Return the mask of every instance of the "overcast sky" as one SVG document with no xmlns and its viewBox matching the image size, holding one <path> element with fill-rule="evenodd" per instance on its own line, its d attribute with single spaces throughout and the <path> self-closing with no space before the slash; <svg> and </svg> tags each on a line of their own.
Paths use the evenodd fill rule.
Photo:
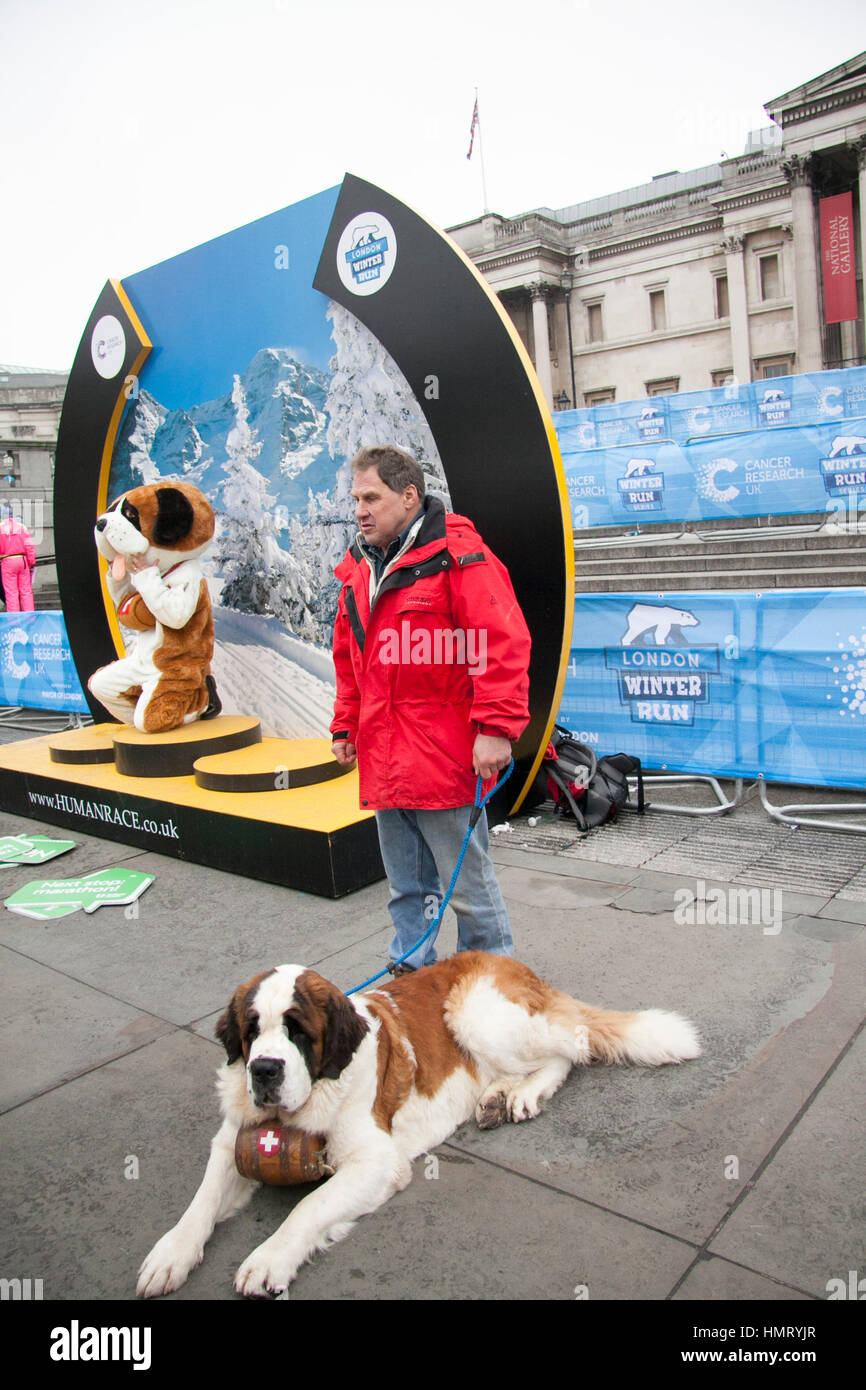
<svg viewBox="0 0 866 1390">
<path fill-rule="evenodd" d="M 483 208 L 480 158 L 466 159 L 477 86 L 489 208 L 510 217 L 539 206 L 558 208 L 645 182 L 662 171 L 692 169 L 742 150 L 748 130 L 768 124 L 762 104 L 866 49 L 863 0 L 790 0 L 772 6 L 748 0 L 610 0 L 496 0 L 337 4 L 327 0 L 0 0 L 0 51 L 3 55 L 2 255 L 0 259 L 0 363 L 68 369 L 100 287 L 339 182 L 347 170 L 380 185 L 443 227 L 478 216 Z"/>
</svg>

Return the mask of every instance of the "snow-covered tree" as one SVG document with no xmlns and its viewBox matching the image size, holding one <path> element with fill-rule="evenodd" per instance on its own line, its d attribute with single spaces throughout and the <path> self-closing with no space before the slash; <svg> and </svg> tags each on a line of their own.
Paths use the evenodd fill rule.
<svg viewBox="0 0 866 1390">
<path fill-rule="evenodd" d="M 330 363 L 331 384 L 326 403 L 329 416 L 328 443 L 332 457 L 348 461 L 362 447 L 391 444 L 405 449 L 417 459 L 427 476 L 428 489 L 448 500 L 447 485 L 436 445 L 426 419 L 405 377 L 379 340 L 348 310 L 331 301 L 327 313 L 337 351 Z M 349 498 L 350 480 L 344 494 Z"/>
<path fill-rule="evenodd" d="M 222 466 L 228 477 L 222 487 L 221 527 L 215 557 L 224 578 L 221 600 L 225 606 L 252 613 L 274 614 L 290 631 L 314 641 L 318 635 L 310 607 L 313 595 L 306 577 L 296 559 L 279 546 L 274 526 L 274 499 L 268 491 L 267 481 L 252 463 L 262 448 L 251 429 L 243 387 L 239 377 L 235 375 L 232 396 L 235 421 L 226 438 L 227 461 Z"/>
<path fill-rule="evenodd" d="M 442 465 L 429 426 L 406 379 L 377 338 L 347 310 L 332 302 L 327 310 L 337 351 L 330 362 L 331 382 L 325 405 L 329 421 L 327 437 L 330 454 L 338 466 L 333 490 L 310 493 L 305 516 L 293 516 L 289 529 L 292 556 L 312 596 L 310 617 L 322 644 L 329 644 L 340 588 L 333 572 L 355 535 L 350 460 L 361 447 L 392 443 L 410 452 L 425 469 L 427 488 L 449 502 Z"/>
</svg>

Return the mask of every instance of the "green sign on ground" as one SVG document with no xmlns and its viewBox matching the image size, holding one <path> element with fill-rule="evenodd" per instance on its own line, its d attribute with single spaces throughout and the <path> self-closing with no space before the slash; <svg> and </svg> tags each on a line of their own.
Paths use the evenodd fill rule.
<svg viewBox="0 0 866 1390">
<path fill-rule="evenodd" d="M 32 863 L 39 864 L 68 851 L 74 848 L 76 842 L 69 840 L 61 840 L 39 835 L 22 835 L 0 837 L 0 868 Z"/>
<path fill-rule="evenodd" d="M 136 900 L 153 881 L 154 876 L 123 868 L 109 868 L 77 879 L 34 881 L 24 886 L 5 900 L 5 906 L 10 910 L 38 920 L 53 920 L 82 909 L 89 914 L 102 905 L 127 905 Z"/>
</svg>

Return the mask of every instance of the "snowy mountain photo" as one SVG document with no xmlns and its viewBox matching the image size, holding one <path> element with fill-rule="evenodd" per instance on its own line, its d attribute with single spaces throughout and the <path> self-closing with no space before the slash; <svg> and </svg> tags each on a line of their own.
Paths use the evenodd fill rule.
<svg viewBox="0 0 866 1390">
<path fill-rule="evenodd" d="M 349 312 L 332 302 L 326 310 L 336 350 L 327 371 L 305 364 L 287 347 L 262 346 L 222 397 L 169 410 L 142 387 L 125 417 L 112 461 L 109 491 L 111 498 L 142 484 L 179 477 L 194 484 L 208 497 L 218 518 L 215 540 L 203 563 L 212 592 L 217 640 L 214 669 L 225 711 L 258 715 L 265 733 L 287 737 L 324 736 L 330 720 L 334 688 L 330 644 L 339 588 L 332 572 L 355 535 L 349 460 L 364 445 L 392 442 L 410 451 L 424 467 L 430 489 L 449 503 L 443 470 L 429 426 L 404 376 L 376 338 Z"/>
</svg>

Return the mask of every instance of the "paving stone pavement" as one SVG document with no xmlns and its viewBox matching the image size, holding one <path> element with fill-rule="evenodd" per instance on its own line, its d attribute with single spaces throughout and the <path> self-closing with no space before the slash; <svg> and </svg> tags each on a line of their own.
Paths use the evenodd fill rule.
<svg viewBox="0 0 866 1390">
<path fill-rule="evenodd" d="M 682 1307 L 682 1333 L 724 1311 L 731 1324 L 824 1325 L 827 1303 L 866 1297 L 866 1161 L 863 1140 L 866 837 L 778 825 L 751 795 L 731 815 L 712 818 L 624 812 L 617 823 L 582 838 L 546 809 L 532 828 L 522 816 L 491 838 L 519 956 L 560 988 L 606 1008 L 673 1008 L 696 1021 L 704 1056 L 677 1068 L 590 1068 L 573 1073 L 535 1122 L 484 1132 L 465 1124 L 432 1154 L 418 1159 L 410 1186 L 299 1272 L 289 1302 L 422 1301 L 585 1304 Z M 39 1281 L 42 1299 L 130 1320 L 164 1321 L 158 1305 L 134 1303 L 135 1271 L 152 1244 L 183 1211 L 201 1177 L 217 1118 L 213 1080 L 223 1057 L 213 1026 L 237 982 L 282 961 L 304 962 L 347 989 L 383 964 L 390 934 L 384 881 L 333 902 L 79 834 L 75 849 L 37 876 L 27 867 L 0 868 L 4 899 L 33 877 L 75 876 L 121 863 L 155 875 L 138 903 L 41 923 L 3 909 L 0 933 L 6 1007 L 1 1021 L 0 1148 L 3 1169 L 0 1278 Z M 264 1188 L 241 1214 L 217 1228 L 200 1267 L 164 1304 L 247 1304 L 232 1291 L 233 1271 L 305 1193 Z M 57 828 L 5 815 L 1 833 L 62 835 Z M 440 939 L 440 955 L 456 946 L 456 924 L 449 911 Z M 782 1314 L 755 1310 L 785 1300 L 811 1306 Z M 687 794 L 708 805 L 703 787 Z"/>
</svg>

